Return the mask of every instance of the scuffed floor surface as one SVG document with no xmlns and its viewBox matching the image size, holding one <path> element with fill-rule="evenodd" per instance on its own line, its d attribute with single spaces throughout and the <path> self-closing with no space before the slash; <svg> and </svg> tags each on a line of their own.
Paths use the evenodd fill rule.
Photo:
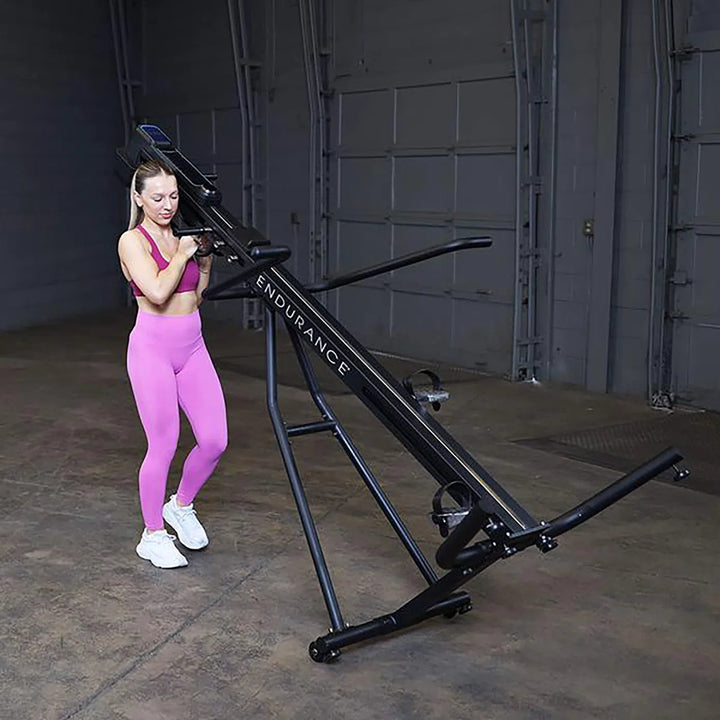
<svg viewBox="0 0 720 720">
<path fill-rule="evenodd" d="M 124 370 L 125 339 L 133 316 L 123 313 L 0 335 L 0 610 L 0 719 L 17 720 L 234 720 L 241 718 L 448 720 L 675 720 L 720 718 L 720 497 L 692 487 L 653 481 L 585 525 L 562 537 L 559 548 L 545 556 L 532 549 L 494 566 L 468 583 L 475 609 L 453 620 L 432 619 L 407 631 L 345 649 L 339 662 L 327 666 L 310 661 L 307 644 L 327 631 L 329 622 L 265 408 L 265 383 L 246 367 L 262 368 L 262 335 L 216 326 L 206 328 L 207 341 L 219 367 L 229 406 L 230 447 L 195 505 L 212 539 L 207 551 L 189 554 L 189 568 L 160 572 L 134 555 L 141 528 L 135 476 L 145 446 Z M 550 519 L 618 477 L 618 472 L 513 441 L 648 420 L 657 415 L 639 400 L 628 400 L 460 374 L 448 384 L 452 397 L 437 417 L 537 519 Z M 421 577 L 331 436 L 311 435 L 293 441 L 346 622 L 356 624 L 395 609 L 424 587 Z M 327 396 L 429 559 L 441 540 L 427 515 L 436 484 L 351 394 Z M 317 419 L 306 393 L 289 383 L 281 388 L 281 401 L 289 423 Z M 185 425 L 171 486 L 192 440 Z M 293 362 L 284 343 L 281 363 Z"/>
</svg>

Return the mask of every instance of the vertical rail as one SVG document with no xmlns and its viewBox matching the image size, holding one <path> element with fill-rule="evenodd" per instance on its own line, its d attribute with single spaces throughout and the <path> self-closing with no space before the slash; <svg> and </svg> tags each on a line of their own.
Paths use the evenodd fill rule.
<svg viewBox="0 0 720 720">
<path fill-rule="evenodd" d="M 131 130 L 131 116 L 128 110 L 126 91 L 127 78 L 124 72 L 125 64 L 122 59 L 124 51 L 122 44 L 120 30 L 118 26 L 118 15 L 117 0 L 109 0 L 109 6 L 111 25 L 115 55 L 120 101 L 120 105 L 122 118 L 125 144 L 129 141 Z"/>
<path fill-rule="evenodd" d="M 316 281 L 320 279 L 317 267 L 316 236 L 316 207 L 317 177 L 317 102 L 315 96 L 317 92 L 317 88 L 314 83 L 314 74 L 312 68 L 312 61 L 313 55 L 310 48 L 311 39 L 308 25 L 310 21 L 306 5 L 309 0 L 298 0 L 303 56 L 303 65 L 305 73 L 309 118 L 308 182 L 309 208 L 308 224 L 309 228 L 309 260 L 310 282 Z"/>
<path fill-rule="evenodd" d="M 680 115 L 680 106 L 681 98 L 680 94 L 676 95 L 676 89 L 680 84 L 680 79 L 677 75 L 678 69 L 675 52 L 675 22 L 672 0 L 663 0 L 664 16 L 667 42 L 666 53 L 667 76 L 669 81 L 667 104 L 667 125 L 665 133 L 667 165 L 667 180 L 665 188 L 665 211 L 663 219 L 664 244 L 663 249 L 664 257 L 667 265 L 672 248 L 670 246 L 670 228 L 673 222 L 675 208 L 674 203 L 674 192 L 672 178 L 674 173 L 675 155 L 675 147 L 673 140 L 677 120 Z M 667 374 L 672 370 L 666 364 L 666 360 L 669 356 L 669 345 L 672 341 L 672 334 L 669 343 L 666 337 L 667 324 L 664 320 L 660 326 L 660 391 L 669 397 L 671 389 L 671 382 Z M 669 305 L 668 286 L 666 285 L 663 294 L 666 309 Z"/>
<path fill-rule="evenodd" d="M 238 106 L 241 118 L 241 149 L 242 159 L 241 218 L 244 225 L 255 226 L 257 221 L 257 195 L 255 118 L 250 53 L 244 4 L 242 0 L 227 0 L 227 8 Z M 262 321 L 261 304 L 255 299 L 245 299 L 243 303 L 243 325 L 247 328 L 261 327 Z"/>
<path fill-rule="evenodd" d="M 132 84 L 128 54 L 128 41 L 127 14 L 124 0 L 118 0 L 118 4 L 119 14 L 118 23 L 120 31 L 123 65 L 124 69 L 128 112 L 132 123 L 134 122 L 135 112 L 132 89 Z"/>
<path fill-rule="evenodd" d="M 523 20 L 527 106 L 527 139 L 528 151 L 527 168 L 528 172 L 527 215 L 528 230 L 527 235 L 528 268 L 527 283 L 527 310 L 526 331 L 527 341 L 526 360 L 527 366 L 525 379 L 531 380 L 535 379 L 537 288 L 536 280 L 538 259 L 537 214 L 537 182 L 539 177 L 538 150 L 537 134 L 539 130 L 537 117 L 542 87 L 537 87 L 537 74 L 532 53 L 531 21 L 526 14 Z"/>
<path fill-rule="evenodd" d="M 558 7 L 560 0 L 553 0 L 551 13 L 550 70 L 550 131 L 549 168 L 547 182 L 547 211 L 548 215 L 547 224 L 548 230 L 546 264 L 547 292 L 545 320 L 544 346 L 544 380 L 551 380 L 553 338 L 555 259 L 556 210 L 555 208 L 557 172 L 557 116 L 558 94 L 558 33 L 559 11 Z"/>
<path fill-rule="evenodd" d="M 327 13 L 323 0 L 320 0 L 319 20 L 315 11 L 314 0 L 299 0 L 298 4 L 303 50 L 303 59 L 307 89 L 310 126 L 308 174 L 309 178 L 309 262 L 311 281 L 321 280 L 327 273 L 327 210 L 329 186 L 328 151 L 328 125 L 326 107 L 326 99 L 328 94 L 326 73 L 324 69 L 326 50 L 320 47 L 319 34 L 323 40 L 327 39 Z"/>
<path fill-rule="evenodd" d="M 648 350 L 647 365 L 647 399 L 652 404 L 659 385 L 658 374 L 661 353 L 658 349 L 656 342 L 657 333 L 656 326 L 657 319 L 656 310 L 658 304 L 657 289 L 659 278 L 658 258 L 660 201 L 660 164 L 662 121 L 661 117 L 662 107 L 662 90 L 663 86 L 662 69 L 664 65 L 661 59 L 661 36 L 658 0 L 651 0 L 651 10 L 653 45 L 654 108 L 653 123 L 653 188 L 651 234 L 652 239 L 650 276 L 651 282 L 649 302 Z"/>
<path fill-rule="evenodd" d="M 292 451 L 286 428 L 280 413 L 277 392 L 277 361 L 275 315 L 269 308 L 265 308 L 265 321 L 267 376 L 267 404 L 272 424 L 294 497 L 302 526 L 334 631 L 345 627 L 338 601 L 316 529 Z"/>
<path fill-rule="evenodd" d="M 246 108 L 248 149 L 247 158 L 249 169 L 248 175 L 249 179 L 249 225 L 256 226 L 256 195 L 257 185 L 255 156 L 256 148 L 255 127 L 256 123 L 250 61 L 251 52 L 248 38 L 246 14 L 243 0 L 237 0 L 237 7 L 243 63 L 244 96 Z"/>
<path fill-rule="evenodd" d="M 516 94 L 516 207 L 515 211 L 516 237 L 516 283 L 514 301 L 513 350 L 512 374 L 513 380 L 535 380 L 538 373 L 538 347 L 543 342 L 538 331 L 540 302 L 538 295 L 540 288 L 539 278 L 542 261 L 539 233 L 540 211 L 540 195 L 544 190 L 541 159 L 542 107 L 545 103 L 546 33 L 548 12 L 544 7 L 536 9 L 531 0 L 510 0 Z M 536 70 L 537 58 L 542 58 L 542 73 Z"/>
<path fill-rule="evenodd" d="M 233 60 L 233 66 L 236 86 L 238 106 L 240 111 L 242 125 L 241 129 L 242 157 L 242 182 L 241 205 L 241 219 L 244 225 L 249 225 L 247 196 L 248 178 L 248 144 L 247 140 L 248 128 L 248 121 L 245 103 L 245 90 L 242 71 L 242 62 L 238 36 L 238 24 L 236 16 L 237 7 L 234 0 L 227 0 L 227 8 Z"/>
<path fill-rule="evenodd" d="M 327 18 L 327 8 L 325 0 L 318 0 L 319 10 L 317 19 L 313 10 L 313 0 L 308 0 L 310 11 L 310 25 L 312 36 L 312 46 L 314 54 L 315 81 L 317 89 L 318 115 L 318 159 L 319 165 L 318 186 L 318 206 L 317 215 L 320 269 L 320 276 L 325 277 L 328 272 L 328 227 L 329 158 L 328 115 L 326 104 L 329 93 L 329 80 L 327 70 L 328 49 L 325 44 L 328 39 Z"/>
<path fill-rule="evenodd" d="M 512 380 L 518 380 L 521 357 L 521 340 L 523 328 L 523 287 L 522 276 L 523 220 L 522 222 L 523 165 L 524 146 L 523 115 L 522 110 L 524 99 L 520 61 L 521 54 L 518 46 L 520 39 L 517 26 L 518 16 L 517 0 L 510 0 L 510 6 L 516 96 L 516 196 L 515 219 L 515 281 L 513 335 L 512 370 Z"/>
</svg>

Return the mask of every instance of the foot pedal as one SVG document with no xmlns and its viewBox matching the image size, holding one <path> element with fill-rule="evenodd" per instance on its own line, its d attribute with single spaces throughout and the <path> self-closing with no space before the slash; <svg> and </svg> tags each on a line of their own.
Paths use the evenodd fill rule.
<svg viewBox="0 0 720 720">
<path fill-rule="evenodd" d="M 438 525 L 441 536 L 446 538 L 450 531 L 463 520 L 472 508 L 472 500 L 470 491 L 463 481 L 454 481 L 441 487 L 435 494 L 432 502 L 433 510 L 429 515 L 434 524 Z M 443 507 L 443 497 L 451 488 L 453 489 L 452 498 L 457 503 L 455 507 Z"/>
<path fill-rule="evenodd" d="M 414 399 L 423 404 L 430 404 L 435 411 L 439 410 L 442 403 L 449 399 L 449 392 L 442 388 L 440 379 L 438 375 L 429 369 L 420 369 L 405 377 L 402 382 L 403 386 Z M 423 386 L 416 388 L 413 385 L 412 378 L 419 375 L 425 375 L 431 380 L 431 386 Z"/>
</svg>

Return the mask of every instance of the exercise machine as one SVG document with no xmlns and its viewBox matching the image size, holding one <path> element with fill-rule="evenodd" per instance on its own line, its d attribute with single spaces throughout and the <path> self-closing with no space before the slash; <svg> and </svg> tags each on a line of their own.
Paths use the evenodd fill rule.
<svg viewBox="0 0 720 720">
<path fill-rule="evenodd" d="M 208 287 L 203 296 L 210 300 L 253 297 L 263 300 L 267 383 L 267 406 L 331 623 L 330 631 L 311 642 L 308 650 L 314 662 L 334 661 L 345 646 L 412 626 L 434 616 L 452 617 L 471 610 L 471 598 L 461 587 L 498 560 L 505 559 L 532 546 L 545 553 L 557 547 L 558 537 L 589 519 L 666 470 L 674 467 L 678 478 L 688 471 L 676 468 L 683 455 L 672 446 L 555 519 L 538 522 L 438 422 L 428 408 L 438 409 L 448 396 L 436 374 L 423 369 L 399 382 L 365 349 L 317 299 L 315 295 L 444 254 L 486 248 L 493 242 L 487 237 L 460 238 L 379 264 L 305 286 L 282 266 L 292 253 L 288 247 L 272 244 L 254 228 L 243 226 L 223 205 L 221 193 L 212 180 L 188 160 L 161 129 L 153 125 L 139 125 L 127 146 L 117 152 L 130 169 L 147 159 L 159 160 L 174 171 L 180 191 L 178 233 L 204 237 L 199 252 L 219 255 L 238 268 L 236 275 Z M 426 582 L 422 590 L 396 610 L 352 626 L 344 620 L 292 448 L 291 439 L 322 432 L 333 434 Z M 434 556 L 440 575 L 421 550 L 326 399 L 319 384 L 308 350 L 315 354 L 352 391 L 440 485 L 432 501 L 432 519 L 443 538 Z M 285 423 L 277 396 L 277 322 L 285 325 L 309 392 L 318 412 L 317 419 L 301 424 Z"/>
</svg>

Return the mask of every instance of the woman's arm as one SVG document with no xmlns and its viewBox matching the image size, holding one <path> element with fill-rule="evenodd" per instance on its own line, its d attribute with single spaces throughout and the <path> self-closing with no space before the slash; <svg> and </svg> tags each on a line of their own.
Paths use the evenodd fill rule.
<svg viewBox="0 0 720 720">
<path fill-rule="evenodd" d="M 198 285 L 196 291 L 198 306 L 203 302 L 202 292 L 209 286 L 210 273 L 212 264 L 212 255 L 195 258 L 200 272 L 200 276 Z"/>
<path fill-rule="evenodd" d="M 197 244 L 192 237 L 181 238 L 177 251 L 171 260 L 167 268 L 159 270 L 138 233 L 134 231 L 127 231 L 119 238 L 118 251 L 120 259 L 133 281 L 149 301 L 157 305 L 162 305 L 168 300 L 175 290 L 184 271 L 187 262 L 197 249 Z"/>
</svg>

